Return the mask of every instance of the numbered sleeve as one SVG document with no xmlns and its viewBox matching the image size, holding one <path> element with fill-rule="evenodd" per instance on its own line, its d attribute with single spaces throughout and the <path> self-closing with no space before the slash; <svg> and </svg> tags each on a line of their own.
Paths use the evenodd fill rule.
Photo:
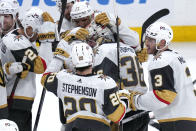
<svg viewBox="0 0 196 131">
<path fill-rule="evenodd" d="M 70 49 L 69 48 L 70 44 L 69 46 L 68 43 L 64 40 L 62 39 L 59 43 L 54 53 L 54 56 L 58 58 L 63 60 L 67 60 L 68 57 L 69 59 L 70 54 L 66 51 Z"/>
<path fill-rule="evenodd" d="M 124 104 L 121 103 L 123 102 L 121 102 L 117 93 L 118 89 L 118 87 L 116 87 L 114 88 L 105 90 L 104 93 L 104 103 L 103 110 L 106 115 L 107 115 L 108 119 L 109 119 L 114 122 L 117 123 L 122 120 L 123 116 L 124 118 L 126 108 Z"/>
<path fill-rule="evenodd" d="M 142 96 L 138 97 L 136 104 L 137 104 L 136 107 L 140 108 L 138 109 L 152 110 L 156 110 L 165 107 L 173 102 L 177 94 L 177 93 L 174 87 L 174 79 L 173 70 L 169 65 L 161 68 L 150 70 L 150 80 L 152 87 L 153 90 Z"/>
<path fill-rule="evenodd" d="M 22 62 L 25 55 L 26 56 L 27 56 L 26 62 L 24 63 L 28 63 L 31 66 L 30 71 L 38 74 L 44 73 L 44 70 L 45 72 L 47 65 L 46 67 L 46 63 L 45 60 L 41 58 L 38 54 L 37 50 L 32 47 L 28 47 L 28 48 L 20 50 L 13 50 L 11 51 L 16 60 L 16 62 Z"/>
<path fill-rule="evenodd" d="M 43 75 L 41 79 L 41 84 L 49 91 L 53 93 L 57 96 L 58 81 L 58 80 L 55 73 L 47 73 Z"/>
</svg>

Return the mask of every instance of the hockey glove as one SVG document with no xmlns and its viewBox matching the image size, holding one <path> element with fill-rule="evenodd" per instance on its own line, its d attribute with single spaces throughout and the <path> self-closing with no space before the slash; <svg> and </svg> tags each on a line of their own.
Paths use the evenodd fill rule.
<svg viewBox="0 0 196 131">
<path fill-rule="evenodd" d="M 73 40 L 85 40 L 89 37 L 89 33 L 88 30 L 85 29 L 80 27 L 76 27 L 78 28 L 75 28 L 72 30 L 70 32 L 64 39 L 65 41 L 70 42 Z"/>
<path fill-rule="evenodd" d="M 27 77 L 25 76 L 27 76 L 31 66 L 29 64 L 25 63 L 17 62 L 13 62 L 15 63 L 5 63 L 4 66 L 4 70 L 6 74 L 11 75 L 17 74 L 17 76 L 23 79 Z"/>
<path fill-rule="evenodd" d="M 38 33 L 38 37 L 39 41 L 43 43 L 46 42 L 53 42 L 55 38 L 56 26 L 52 17 L 46 12 L 45 11 L 42 15 L 43 21 L 44 21 L 40 28 Z"/>
<path fill-rule="evenodd" d="M 121 101 L 124 101 L 127 107 L 129 107 L 130 99 L 130 94 L 128 90 L 124 89 L 123 90 L 119 90 L 118 93 L 118 95 Z"/>
<path fill-rule="evenodd" d="M 142 93 L 134 91 L 130 91 L 129 89 L 130 96 L 129 99 L 129 108 L 134 111 L 137 111 L 137 109 L 135 105 L 135 98 L 141 95 L 142 95 Z"/>
<path fill-rule="evenodd" d="M 106 13 L 104 12 L 99 14 L 95 17 L 95 21 L 97 24 L 101 24 L 102 26 L 106 26 L 110 24 L 110 19 Z M 121 21 L 119 18 L 118 20 L 118 25 L 122 24 L 121 23 Z"/>
<path fill-rule="evenodd" d="M 148 59 L 148 55 L 147 50 L 148 49 L 144 48 L 140 51 L 139 51 L 136 53 L 139 61 L 140 62 L 142 63 L 147 61 Z"/>
<path fill-rule="evenodd" d="M 70 30 L 66 30 L 68 31 L 63 32 L 60 34 L 60 38 L 63 39 L 70 33 Z"/>
</svg>

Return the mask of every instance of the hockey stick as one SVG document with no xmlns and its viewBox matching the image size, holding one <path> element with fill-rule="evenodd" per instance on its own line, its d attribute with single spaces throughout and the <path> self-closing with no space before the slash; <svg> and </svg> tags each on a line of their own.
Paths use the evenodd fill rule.
<svg viewBox="0 0 196 131">
<path fill-rule="evenodd" d="M 196 78 L 193 82 L 193 85 L 196 84 Z"/>
<path fill-rule="evenodd" d="M 17 76 L 12 89 L 10 96 L 8 100 L 8 108 L 11 109 L 13 103 L 13 99 L 15 92 L 17 86 L 20 80 L 20 77 Z M 25 55 L 22 60 L 22 63 L 25 63 L 27 59 L 27 56 Z"/>
<path fill-rule="evenodd" d="M 37 131 L 37 127 L 39 122 L 39 117 L 40 119 L 41 112 L 43 105 L 44 100 L 46 92 L 46 90 L 47 89 L 43 88 L 41 96 L 39 105 L 36 118 L 34 126 L 33 131 Z"/>
<path fill-rule="evenodd" d="M 43 88 L 41 96 L 39 105 L 36 117 L 34 126 L 33 131 L 37 131 L 37 127 L 38 127 L 39 120 L 41 113 L 45 97 L 46 91 L 46 90 L 47 89 Z M 62 25 L 62 22 L 64 17 L 64 13 L 66 8 L 67 2 L 67 0 L 61 0 L 62 4 L 62 8 L 60 18 L 58 25 L 58 33 L 59 35 L 60 31 Z M 56 43 L 57 45 L 57 42 Z"/>
<path fill-rule="evenodd" d="M 130 117 L 123 119 L 122 122 L 124 124 L 135 119 L 144 115 L 150 112 L 148 111 L 144 111 L 142 112 L 141 112 Z"/>
<path fill-rule="evenodd" d="M 144 22 L 142 26 L 141 39 L 141 49 L 143 49 L 144 45 L 144 40 L 143 42 L 144 37 L 143 39 L 146 30 L 150 25 L 156 21 L 164 16 L 168 15 L 170 11 L 169 10 L 165 8 L 166 9 L 162 9 L 158 11 L 151 16 Z"/>
</svg>

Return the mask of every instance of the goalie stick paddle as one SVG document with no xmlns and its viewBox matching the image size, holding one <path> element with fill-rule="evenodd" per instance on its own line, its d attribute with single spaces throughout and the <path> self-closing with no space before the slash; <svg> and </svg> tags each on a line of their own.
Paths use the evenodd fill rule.
<svg viewBox="0 0 196 131">
<path fill-rule="evenodd" d="M 143 39 L 146 29 L 153 23 L 164 16 L 168 15 L 170 11 L 169 10 L 165 8 L 166 9 L 162 9 L 158 11 L 151 16 L 144 22 L 142 26 L 141 41 L 141 48 L 142 50 L 144 46 L 144 42 Z"/>
</svg>

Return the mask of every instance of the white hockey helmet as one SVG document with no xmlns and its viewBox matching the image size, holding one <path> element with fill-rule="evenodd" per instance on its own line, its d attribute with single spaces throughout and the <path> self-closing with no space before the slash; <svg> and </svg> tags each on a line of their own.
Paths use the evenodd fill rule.
<svg viewBox="0 0 196 131">
<path fill-rule="evenodd" d="M 56 4 L 57 7 L 60 12 L 61 12 L 62 6 L 62 0 L 55 0 Z M 71 2 L 75 3 L 77 1 L 78 2 L 80 0 L 67 0 L 67 3 L 71 3 Z"/>
<path fill-rule="evenodd" d="M 16 17 L 17 12 L 18 14 L 19 8 L 19 2 L 18 4 L 17 0 L 2 0 L 0 3 L 0 14 L 11 14 L 15 20 Z"/>
<path fill-rule="evenodd" d="M 72 48 L 72 52 L 71 56 L 72 62 L 75 68 L 80 68 L 89 66 L 93 64 L 93 53 L 92 49 L 88 44 L 81 41 L 80 42 L 76 41 L 78 43 L 73 43 L 75 42 L 71 43 L 74 44 Z"/>
<path fill-rule="evenodd" d="M 94 11 L 89 4 L 89 2 L 85 1 L 81 2 L 77 2 L 73 5 L 70 15 L 72 19 L 78 19 L 83 18 L 89 16 L 91 16 L 94 12 Z"/>
<path fill-rule="evenodd" d="M 5 119 L 1 119 L 0 122 L 0 131 L 19 131 L 17 124 L 15 122 Z"/>
<path fill-rule="evenodd" d="M 165 40 L 166 42 L 166 46 L 170 44 L 170 43 L 173 38 L 173 31 L 170 26 L 165 23 L 161 22 L 156 22 L 152 24 L 146 29 L 146 31 L 145 35 L 148 37 L 152 38 L 156 40 L 156 44 L 160 44 L 158 43 L 162 40 Z M 157 47 L 156 48 L 159 50 Z"/>
<path fill-rule="evenodd" d="M 42 17 L 43 12 L 40 8 L 34 7 L 33 7 L 29 9 L 26 13 L 23 19 L 21 20 L 22 22 L 21 21 L 23 28 L 24 26 L 24 31 L 26 35 L 28 38 L 32 38 L 34 36 L 32 35 L 33 36 L 28 36 L 26 32 L 26 30 L 29 26 L 32 27 L 33 31 L 34 32 L 38 32 L 39 29 L 41 24 L 43 24 L 43 20 Z"/>
</svg>

